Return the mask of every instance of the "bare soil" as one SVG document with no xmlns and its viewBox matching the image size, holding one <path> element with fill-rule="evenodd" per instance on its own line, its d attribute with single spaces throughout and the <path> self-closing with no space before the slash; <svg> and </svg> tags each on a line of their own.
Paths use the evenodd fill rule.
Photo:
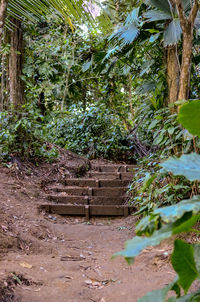
<svg viewBox="0 0 200 302">
<path fill-rule="evenodd" d="M 112 255 L 123 248 L 125 241 L 133 237 L 136 220 L 132 215 L 127 218 L 92 218 L 88 224 L 83 217 L 64 217 L 38 212 L 38 206 L 46 199 L 45 181 L 64 176 L 66 171 L 63 162 L 58 161 L 54 164 L 43 164 L 38 167 L 23 163 L 23 167 L 17 161 L 8 168 L 0 165 L 0 302 L 85 302 L 133 302 L 149 291 L 159 288 L 172 281 L 175 275 L 169 263 L 169 256 L 171 252 L 171 243 L 165 242 L 161 246 L 145 250 L 136 260 L 134 265 L 130 266 L 121 258 L 111 259 Z M 70 162 L 72 167 L 80 165 L 80 160 L 70 158 L 68 162 L 68 167 Z"/>
</svg>

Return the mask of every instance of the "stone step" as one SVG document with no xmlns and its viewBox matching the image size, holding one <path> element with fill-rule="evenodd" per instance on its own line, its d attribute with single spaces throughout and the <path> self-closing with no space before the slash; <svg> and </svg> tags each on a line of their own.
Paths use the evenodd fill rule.
<svg viewBox="0 0 200 302">
<path fill-rule="evenodd" d="M 64 181 L 64 183 L 66 186 L 70 186 L 87 187 L 126 187 L 129 185 L 130 181 L 131 180 L 111 179 L 102 179 L 100 180 L 88 178 L 88 179 L 69 178 Z"/>
<path fill-rule="evenodd" d="M 88 205 L 86 204 L 101 205 L 122 205 L 125 203 L 126 199 L 125 197 L 114 197 L 94 196 L 74 196 L 56 195 L 48 195 L 48 200 L 58 203 L 67 204 Z"/>
<path fill-rule="evenodd" d="M 126 217 L 133 212 L 133 208 L 128 206 L 129 205 L 120 205 L 122 206 L 116 205 L 68 205 L 62 204 L 56 205 L 48 204 L 44 204 L 40 206 L 40 210 L 44 210 L 50 214 L 69 215 L 74 215 L 85 216 L 88 221 L 91 215 L 92 216 L 124 216 Z"/>
<path fill-rule="evenodd" d="M 119 197 L 125 195 L 126 191 L 127 193 L 127 188 L 125 187 L 118 187 L 112 188 L 114 187 L 103 188 L 99 188 L 93 187 L 95 188 L 81 187 L 52 187 L 48 190 L 55 192 L 64 192 L 67 194 L 77 196 L 94 196 Z"/>
<path fill-rule="evenodd" d="M 131 172 L 135 170 L 136 168 L 137 170 L 137 166 L 135 165 L 112 164 L 104 165 L 92 164 L 92 169 L 97 171 L 100 172 Z"/>
<path fill-rule="evenodd" d="M 128 180 L 130 179 L 131 181 L 134 175 L 134 173 L 132 172 L 88 172 L 87 175 L 89 178 L 93 178 L 101 180 L 102 179 L 115 179 Z"/>
</svg>

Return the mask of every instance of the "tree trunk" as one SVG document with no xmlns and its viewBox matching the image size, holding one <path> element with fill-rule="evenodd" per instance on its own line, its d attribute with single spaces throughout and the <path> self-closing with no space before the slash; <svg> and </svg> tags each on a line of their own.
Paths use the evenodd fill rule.
<svg viewBox="0 0 200 302">
<path fill-rule="evenodd" d="M 177 100 L 178 96 L 179 82 L 179 74 L 180 74 L 178 57 L 177 50 L 177 46 L 175 45 L 171 46 L 168 46 L 167 49 L 167 73 L 168 93 L 168 104 L 174 104 Z"/>
<path fill-rule="evenodd" d="M 196 19 L 199 8 L 199 1 L 197 0 L 191 1 L 191 8 L 189 16 L 186 15 L 184 10 L 183 3 L 181 0 L 174 0 L 176 6 L 180 21 L 181 26 L 183 33 L 183 45 L 182 58 L 181 67 L 180 80 L 179 87 L 178 100 L 186 100 L 188 99 L 190 84 L 191 69 L 192 49 L 193 36 L 195 20 Z"/>
<path fill-rule="evenodd" d="M 1 46 L 3 33 L 5 21 L 6 15 L 7 10 L 8 0 L 1 0 L 0 7 L 0 48 Z"/>
<path fill-rule="evenodd" d="M 0 100 L 1 98 L 0 107 L 0 111 L 3 111 L 4 109 L 5 97 L 4 99 L 5 94 L 5 90 L 6 84 L 5 86 L 6 76 L 5 70 L 6 68 L 5 64 L 6 60 L 6 56 L 7 55 L 3 54 L 1 60 L 1 67 L 2 71 L 1 78 L 1 87 Z"/>
<path fill-rule="evenodd" d="M 183 50 L 182 55 L 181 72 L 180 79 L 179 90 L 178 99 L 181 100 L 187 100 L 189 95 L 190 81 L 191 67 L 192 55 L 192 51 L 193 31 L 193 27 L 191 28 L 189 28 L 187 32 L 183 32 Z"/>
<path fill-rule="evenodd" d="M 17 107 L 24 103 L 24 84 L 21 78 L 20 77 L 22 74 L 23 52 L 23 35 L 21 25 L 21 21 L 14 19 L 13 18 L 12 22 L 15 26 L 15 28 L 11 33 L 11 45 L 9 61 L 9 66 L 10 88 L 10 102 L 12 106 Z"/>
</svg>

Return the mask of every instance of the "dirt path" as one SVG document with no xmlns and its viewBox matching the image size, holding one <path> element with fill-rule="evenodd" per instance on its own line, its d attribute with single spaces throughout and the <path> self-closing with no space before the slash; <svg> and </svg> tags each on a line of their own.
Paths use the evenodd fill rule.
<svg viewBox="0 0 200 302">
<path fill-rule="evenodd" d="M 123 258 L 111 259 L 112 254 L 122 249 L 126 240 L 134 236 L 134 226 L 135 222 L 133 217 L 113 219 L 109 218 L 92 219 L 89 225 L 83 218 L 74 218 L 53 216 L 38 212 L 37 207 L 45 195 L 40 186 L 40 179 L 36 176 L 24 177 L 24 179 L 18 179 L 15 174 L 6 168 L 0 168 L 0 190 L 1 194 L 0 205 L 0 257 L 0 280 L 6 286 L 10 285 L 5 281 L 8 276 L 15 279 L 15 283 L 21 283 L 14 287 L 15 300 L 5 300 L 0 301 L 41 302 L 120 302 L 133 302 L 150 290 L 156 289 L 166 284 L 174 278 L 174 273 L 170 266 L 166 253 L 170 253 L 170 246 L 166 243 L 159 247 L 150 249 L 142 253 L 136 260 L 134 265 L 128 266 Z"/>
</svg>

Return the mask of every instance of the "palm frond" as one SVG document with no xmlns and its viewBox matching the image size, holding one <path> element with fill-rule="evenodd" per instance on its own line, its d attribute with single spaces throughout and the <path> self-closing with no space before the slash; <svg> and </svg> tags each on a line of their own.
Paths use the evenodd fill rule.
<svg viewBox="0 0 200 302">
<path fill-rule="evenodd" d="M 124 26 L 120 28 L 112 34 L 109 40 L 117 40 L 117 43 L 118 45 L 120 41 L 121 46 L 120 44 L 121 48 L 122 48 L 127 45 L 131 44 L 137 37 L 139 33 L 139 28 L 133 23 L 126 26 Z"/>
<path fill-rule="evenodd" d="M 179 19 L 175 19 L 173 20 L 172 20 L 164 32 L 164 45 L 165 47 L 170 45 L 174 45 L 178 43 L 179 42 L 181 38 L 182 30 L 181 28 Z"/>
<path fill-rule="evenodd" d="M 41 14 L 43 14 L 49 11 L 49 6 L 44 2 L 39 0 L 35 1 L 31 0 L 22 0 L 24 1 L 16 0 L 10 0 L 8 3 L 8 7 L 7 11 L 8 17 L 12 17 L 23 20 L 24 18 L 30 20 L 30 21 L 34 21 L 36 19 L 40 18 Z"/>
<path fill-rule="evenodd" d="M 157 86 L 157 83 L 152 81 L 145 81 L 144 84 L 140 85 L 137 86 L 139 87 L 137 87 L 135 92 L 139 94 L 144 94 L 153 92 Z"/>
<path fill-rule="evenodd" d="M 150 69 L 155 62 L 155 60 L 151 59 L 152 60 L 148 60 L 141 66 L 140 77 L 141 77 L 145 74 L 149 72 Z"/>
<path fill-rule="evenodd" d="M 105 56 L 106 57 L 104 57 L 102 62 L 105 62 L 103 61 L 107 60 L 116 53 L 120 51 L 121 50 L 118 44 L 117 47 L 116 45 L 113 49 L 113 47 L 107 50 L 107 52 Z"/>
<path fill-rule="evenodd" d="M 167 20 L 172 18 L 172 17 L 171 13 L 167 13 L 157 10 L 150 10 L 143 14 L 143 16 L 148 20 L 146 21 L 152 22 L 162 20 Z"/>
<path fill-rule="evenodd" d="M 125 25 L 130 25 L 128 24 L 136 23 L 137 25 L 138 21 L 139 12 L 140 8 L 138 7 L 134 9 L 133 9 L 131 13 L 127 16 L 125 23 Z"/>
<path fill-rule="evenodd" d="M 113 41 L 117 41 L 118 42 L 114 45 L 120 45 L 120 48 L 124 48 L 123 47 L 131 44 L 137 37 L 139 33 L 139 21 L 138 17 L 139 13 L 139 8 L 135 8 L 128 16 L 124 24 L 124 25 L 119 28 L 110 36 L 109 40 Z"/>
<path fill-rule="evenodd" d="M 16 18 L 22 20 L 27 20 L 34 21 L 39 19 L 43 15 L 50 12 L 51 8 L 62 14 L 66 20 L 71 26 L 73 20 L 77 20 L 75 21 L 82 22 L 86 21 L 90 24 L 94 25 L 95 21 L 90 11 L 87 6 L 90 4 L 86 1 L 80 0 L 79 1 L 73 0 L 9 0 L 8 5 L 7 16 Z M 102 23 L 106 20 L 108 25 L 108 17 L 107 20 L 104 16 Z"/>
<path fill-rule="evenodd" d="M 145 4 L 150 6 L 153 7 L 157 8 L 157 9 L 169 14 L 171 14 L 171 9 L 169 3 L 169 1 L 167 0 L 145 0 Z"/>
</svg>

